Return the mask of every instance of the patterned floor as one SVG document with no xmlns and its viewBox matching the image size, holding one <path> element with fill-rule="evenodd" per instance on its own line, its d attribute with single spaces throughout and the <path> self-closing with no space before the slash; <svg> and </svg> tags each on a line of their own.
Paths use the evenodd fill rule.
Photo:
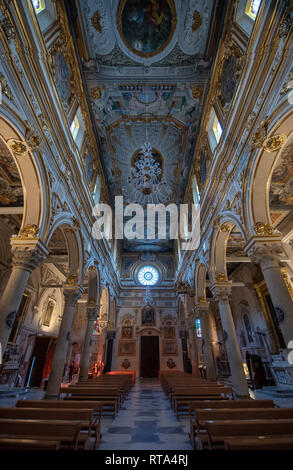
<svg viewBox="0 0 293 470">
<path fill-rule="evenodd" d="M 191 446 L 188 437 L 188 419 L 177 421 L 157 379 L 143 379 L 137 381 L 123 405 L 116 419 L 111 421 L 109 420 L 103 422 L 102 433 L 103 435 L 99 450 L 190 450 Z"/>
</svg>

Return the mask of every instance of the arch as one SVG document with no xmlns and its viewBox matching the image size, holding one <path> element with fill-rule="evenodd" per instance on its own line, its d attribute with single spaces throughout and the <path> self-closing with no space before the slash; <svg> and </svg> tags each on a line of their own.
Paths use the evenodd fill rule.
<svg viewBox="0 0 293 470">
<path fill-rule="evenodd" d="M 83 272 L 83 258 L 84 260 L 83 251 L 83 244 L 81 235 L 80 230 L 76 229 L 75 222 L 70 215 L 66 216 L 63 214 L 58 214 L 54 221 L 48 234 L 46 238 L 46 242 L 48 246 L 53 236 L 57 230 L 61 230 L 65 239 L 67 247 L 68 257 L 68 277 L 75 276 L 78 284 L 82 284 Z"/>
<path fill-rule="evenodd" d="M 274 168 L 281 154 L 290 141 L 291 144 L 293 137 L 293 112 L 292 107 L 288 110 L 283 110 L 282 114 L 275 113 L 274 122 L 272 127 L 261 147 L 258 151 L 252 153 L 247 167 L 248 169 L 245 179 L 246 183 L 245 192 L 245 215 L 246 223 L 250 237 L 256 233 L 255 225 L 260 222 L 271 225 L 271 220 L 269 206 L 269 200 L 270 182 Z M 279 146 L 277 141 L 272 138 L 280 135 Z"/>
<path fill-rule="evenodd" d="M 97 305 L 99 304 L 100 294 L 100 289 L 99 274 L 98 270 L 96 266 L 92 264 L 87 270 L 86 274 L 88 283 L 88 303 L 93 305 Z"/>
<path fill-rule="evenodd" d="M 108 319 L 110 308 L 110 297 L 109 288 L 107 285 L 103 290 L 101 295 L 100 304 L 100 320 L 107 321 Z"/>
<path fill-rule="evenodd" d="M 2 114 L 0 114 L 0 142 L 7 150 L 7 155 L 12 157 L 20 176 L 21 183 L 23 190 L 23 200 L 24 208 L 21 227 L 20 230 L 27 226 L 36 226 L 38 229 L 37 237 L 43 240 L 46 230 L 49 218 L 50 211 L 49 186 L 42 159 L 37 152 L 32 152 L 31 148 L 24 138 L 22 133 L 19 129 L 24 129 L 28 126 L 18 122 L 18 129 Z"/>
<path fill-rule="evenodd" d="M 201 262 L 200 263 L 196 265 L 195 274 L 195 298 L 197 304 L 201 298 L 202 299 L 206 300 L 206 281 L 207 267 L 205 263 Z"/>
<path fill-rule="evenodd" d="M 246 239 L 246 235 L 244 229 L 239 222 L 239 220 L 235 216 L 228 214 L 230 215 L 224 215 L 217 220 L 212 234 L 210 248 L 210 259 L 209 263 L 210 265 L 211 281 L 214 282 L 227 279 L 226 260 L 226 253 L 227 243 L 231 233 L 234 227 L 237 227 L 245 241 Z"/>
</svg>

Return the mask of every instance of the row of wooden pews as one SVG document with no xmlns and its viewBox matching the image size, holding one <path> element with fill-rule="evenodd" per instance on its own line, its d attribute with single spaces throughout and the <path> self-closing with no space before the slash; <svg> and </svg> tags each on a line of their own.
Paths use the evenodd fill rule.
<svg viewBox="0 0 293 470">
<path fill-rule="evenodd" d="M 190 438 L 193 448 L 199 450 L 293 450 L 293 408 L 276 408 L 272 400 L 239 400 L 233 399 L 233 395 L 222 391 L 217 383 L 199 379 L 183 373 L 171 374 L 165 373 L 161 380 L 163 389 L 170 400 L 177 417 L 181 414 L 183 404 L 182 399 L 186 400 L 184 404 L 184 412 L 187 404 L 189 409 L 190 429 Z M 217 391 L 218 395 L 212 395 L 211 390 Z"/>
<path fill-rule="evenodd" d="M 182 372 L 174 373 L 167 373 L 167 372 L 161 375 L 161 381 L 162 387 L 167 397 L 170 401 L 172 407 L 176 415 L 177 419 L 181 416 L 187 416 L 189 413 L 189 404 L 194 401 L 205 400 L 229 400 L 234 398 L 233 393 L 233 389 L 230 387 L 226 387 L 218 383 L 199 378 Z"/>
<path fill-rule="evenodd" d="M 51 400 L 19 400 L 14 408 L 0 408 L 0 450 L 22 449 L 51 450 L 67 449 L 74 450 L 85 450 L 96 449 L 99 445 L 101 438 L 101 417 L 110 413 L 114 418 L 132 385 L 131 376 L 123 375 L 109 376 L 105 375 L 91 381 L 67 387 L 60 388 L 60 397 L 65 394 L 65 399 Z M 76 394 L 70 392 L 75 389 L 80 391 Z M 66 388 L 66 393 L 62 390 Z"/>
</svg>

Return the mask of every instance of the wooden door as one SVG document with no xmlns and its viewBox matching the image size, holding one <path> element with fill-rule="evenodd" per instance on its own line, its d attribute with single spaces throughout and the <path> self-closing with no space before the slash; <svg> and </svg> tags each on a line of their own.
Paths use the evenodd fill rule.
<svg viewBox="0 0 293 470">
<path fill-rule="evenodd" d="M 159 336 L 141 336 L 141 374 L 140 372 L 141 377 L 151 378 L 152 377 L 157 377 L 160 366 L 159 345 Z"/>
</svg>

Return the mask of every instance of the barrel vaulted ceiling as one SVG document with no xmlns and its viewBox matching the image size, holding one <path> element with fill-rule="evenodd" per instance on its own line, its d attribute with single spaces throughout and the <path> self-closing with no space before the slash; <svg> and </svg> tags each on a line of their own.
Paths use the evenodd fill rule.
<svg viewBox="0 0 293 470">
<path fill-rule="evenodd" d="M 183 202 L 189 171 L 193 156 L 203 108 L 209 87 L 213 62 L 222 25 L 225 2 L 213 0 L 72 0 L 68 14 L 80 61 L 103 165 L 111 197 L 123 195 L 127 202 L 131 202 L 126 190 L 135 155 L 146 141 L 150 141 L 153 147 L 160 154 L 162 171 L 168 186 L 172 188 L 168 202 Z M 168 251 L 173 245 L 165 241 L 153 240 L 145 243 L 129 242 L 124 245 L 126 251 Z"/>
</svg>

